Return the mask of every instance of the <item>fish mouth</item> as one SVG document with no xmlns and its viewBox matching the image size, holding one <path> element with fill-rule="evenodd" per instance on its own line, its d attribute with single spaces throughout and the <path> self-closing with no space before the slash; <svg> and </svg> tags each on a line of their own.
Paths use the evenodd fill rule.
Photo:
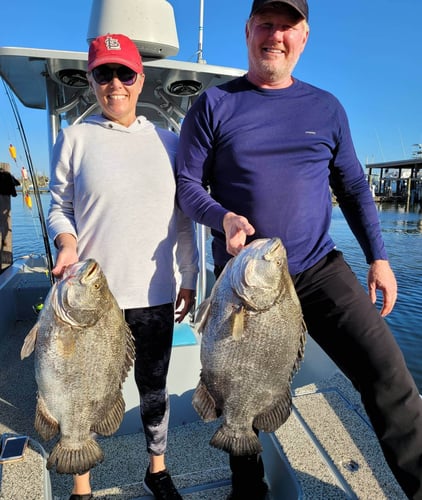
<svg viewBox="0 0 422 500">
<path fill-rule="evenodd" d="M 100 267 L 96 260 L 92 259 L 88 259 L 83 262 L 81 266 L 78 270 L 77 274 L 75 277 L 79 280 L 81 284 L 88 284 L 98 278 Z"/>
<path fill-rule="evenodd" d="M 256 254 L 261 254 L 263 259 L 270 261 L 275 259 L 274 255 L 280 253 L 284 246 L 280 238 L 274 237 L 269 239 L 267 238 L 257 239 L 248 244 L 245 248 L 249 247 L 253 248 Z"/>
<path fill-rule="evenodd" d="M 86 262 L 86 266 L 85 270 L 86 274 L 86 278 L 89 279 L 93 277 L 97 274 L 99 266 L 97 262 L 95 260 L 91 259 L 90 259 Z"/>
<path fill-rule="evenodd" d="M 281 239 L 277 237 L 253 240 L 245 249 L 249 246 L 249 251 L 245 250 L 245 254 L 240 253 L 232 262 L 230 280 L 231 286 L 234 292 L 248 308 L 255 310 L 263 310 L 273 305 L 280 292 L 278 278 L 281 279 L 283 267 L 286 263 L 286 251 Z"/>
<path fill-rule="evenodd" d="M 266 260 L 270 261 L 274 259 L 274 254 L 279 254 L 280 249 L 284 248 L 283 247 L 281 240 L 278 238 L 273 238 L 268 242 L 267 243 L 269 247 L 268 252 L 265 253 L 264 258 Z"/>
<path fill-rule="evenodd" d="M 97 274 L 99 266 L 97 262 L 93 259 L 88 259 L 86 260 L 77 262 L 67 267 L 63 275 L 63 280 L 65 279 L 70 280 L 68 279 L 76 278 L 82 275 L 84 280 L 89 280 L 93 278 Z"/>
<path fill-rule="evenodd" d="M 97 290 L 101 288 L 101 284 L 96 282 L 101 274 L 101 268 L 95 259 L 90 258 L 82 261 L 77 262 L 67 267 L 62 279 L 54 285 L 51 301 L 53 309 L 57 317 L 66 323 L 76 326 L 89 326 L 91 320 L 81 319 L 81 312 L 89 313 L 96 310 L 97 306 L 95 301 L 81 302 L 80 294 L 77 290 L 91 288 Z"/>
</svg>

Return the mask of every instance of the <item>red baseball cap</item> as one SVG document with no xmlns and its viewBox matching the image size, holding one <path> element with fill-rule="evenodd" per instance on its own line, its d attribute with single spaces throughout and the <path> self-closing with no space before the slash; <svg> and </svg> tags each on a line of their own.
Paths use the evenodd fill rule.
<svg viewBox="0 0 422 500">
<path fill-rule="evenodd" d="M 133 41 L 126 36 L 121 34 L 106 34 L 98 37 L 91 42 L 88 55 L 88 71 L 92 71 L 96 67 L 105 64 L 114 63 L 121 64 L 130 68 L 138 73 L 143 73 L 143 68 L 142 59 L 138 49 Z"/>
</svg>

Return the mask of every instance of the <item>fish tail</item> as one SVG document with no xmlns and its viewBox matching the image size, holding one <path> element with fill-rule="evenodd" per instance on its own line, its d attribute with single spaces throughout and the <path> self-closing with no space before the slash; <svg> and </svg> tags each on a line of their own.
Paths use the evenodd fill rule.
<svg viewBox="0 0 422 500">
<path fill-rule="evenodd" d="M 227 425 L 223 425 L 219 427 L 211 439 L 210 444 L 215 447 L 234 455 L 238 456 L 258 454 L 262 452 L 262 446 L 257 436 L 251 426 L 251 429 L 245 432 L 240 433 L 230 429 Z"/>
<path fill-rule="evenodd" d="M 67 447 L 61 439 L 54 447 L 48 458 L 47 464 L 47 468 L 51 469 L 55 467 L 57 473 L 64 474 L 83 474 L 104 460 L 104 455 L 98 443 L 93 438 L 88 438 L 83 444 L 82 448 Z"/>
<path fill-rule="evenodd" d="M 218 418 L 218 414 L 216 409 L 216 405 L 215 401 L 207 389 L 204 383 L 200 381 L 197 386 L 192 399 L 192 404 L 194 408 L 200 417 L 206 422 L 212 421 Z"/>
</svg>

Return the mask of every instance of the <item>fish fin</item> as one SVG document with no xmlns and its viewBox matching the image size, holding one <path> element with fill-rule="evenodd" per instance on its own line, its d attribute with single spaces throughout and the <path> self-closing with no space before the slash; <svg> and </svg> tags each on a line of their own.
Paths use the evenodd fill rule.
<svg viewBox="0 0 422 500">
<path fill-rule="evenodd" d="M 130 370 L 133 365 L 135 357 L 135 347 L 134 338 L 131 330 L 128 324 L 125 322 L 126 338 L 126 357 L 125 362 L 122 368 L 121 379 L 121 384 L 126 379 Z"/>
<path fill-rule="evenodd" d="M 123 419 L 124 415 L 125 407 L 125 403 L 122 395 L 120 391 L 114 404 L 104 417 L 104 418 L 92 425 L 91 431 L 104 436 L 109 436 L 117 431 Z"/>
<path fill-rule="evenodd" d="M 224 424 L 217 429 L 217 430 L 210 440 L 210 444 L 214 447 L 222 450 L 236 456 L 243 455 L 252 455 L 262 453 L 262 446 L 257 436 L 251 427 L 247 430 L 242 429 L 242 433 L 231 428 L 228 425 Z"/>
<path fill-rule="evenodd" d="M 195 317 L 195 328 L 198 333 L 202 333 L 209 315 L 211 303 L 211 301 L 210 297 L 208 297 L 198 306 Z"/>
<path fill-rule="evenodd" d="M 302 329 L 300 337 L 300 341 L 296 360 L 295 361 L 290 378 L 290 383 L 292 380 L 294 375 L 297 373 L 304 358 L 306 339 L 307 329 L 304 320 L 302 322 Z"/>
<path fill-rule="evenodd" d="M 56 444 L 51 452 L 47 461 L 47 468 L 50 469 L 55 468 L 57 473 L 64 474 L 83 474 L 104 460 L 104 454 L 97 442 L 93 438 L 89 437 L 80 448 L 67 447 L 63 439 L 62 439 Z"/>
<path fill-rule="evenodd" d="M 232 318 L 232 335 L 234 339 L 235 340 L 239 340 L 243 337 L 244 329 L 245 311 L 243 306 L 239 306 L 233 313 Z"/>
<path fill-rule="evenodd" d="M 192 404 L 194 408 L 200 417 L 206 422 L 212 421 L 218 418 L 219 415 L 216 408 L 216 404 L 214 399 L 209 392 L 204 383 L 200 381 L 197 386 L 194 393 L 192 400 Z"/>
<path fill-rule="evenodd" d="M 253 425 L 255 428 L 261 430 L 265 432 L 273 432 L 286 422 L 291 413 L 292 399 L 289 387 L 284 397 L 280 398 L 282 399 L 270 409 L 258 415 L 254 418 Z"/>
<path fill-rule="evenodd" d="M 34 350 L 38 331 L 39 327 L 37 322 L 26 336 L 24 340 L 23 347 L 22 345 L 20 356 L 21 354 L 21 360 L 22 360 L 30 355 Z"/>
<path fill-rule="evenodd" d="M 50 414 L 46 406 L 42 397 L 38 395 L 35 417 L 34 426 L 36 430 L 45 441 L 52 439 L 59 431 L 59 424 L 57 420 Z"/>
</svg>

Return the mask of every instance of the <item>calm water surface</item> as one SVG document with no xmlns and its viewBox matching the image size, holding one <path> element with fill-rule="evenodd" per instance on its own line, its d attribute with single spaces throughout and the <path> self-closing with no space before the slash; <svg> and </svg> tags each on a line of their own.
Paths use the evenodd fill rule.
<svg viewBox="0 0 422 500">
<path fill-rule="evenodd" d="M 422 310 L 421 303 L 422 281 L 422 208 L 418 205 L 407 210 L 405 206 L 386 204 L 379 204 L 378 209 L 385 243 L 391 265 L 395 273 L 398 284 L 398 298 L 395 307 L 386 320 L 393 332 L 405 356 L 407 364 L 415 379 L 422 394 Z M 367 266 L 363 255 L 339 209 L 335 207 L 333 212 L 332 227 L 331 233 L 339 250 L 343 251 L 345 257 L 366 289 L 366 280 Z"/>
<path fill-rule="evenodd" d="M 422 310 L 421 303 L 422 281 L 422 209 L 419 204 L 407 210 L 405 205 L 379 204 L 378 209 L 387 251 L 398 282 L 399 293 L 397 302 L 393 312 L 386 318 L 405 356 L 407 364 L 417 383 L 422 394 Z M 14 258 L 31 253 L 45 253 L 42 235 L 35 200 L 33 200 L 33 210 L 26 208 L 20 195 L 12 200 L 12 208 L 13 246 Z M 338 207 L 334 207 L 331 232 L 338 249 L 342 251 L 361 282 L 366 287 L 367 266 L 362 252 L 346 223 Z M 44 213 L 47 213 L 49 202 L 49 194 L 42 194 L 41 199 Z"/>
</svg>

